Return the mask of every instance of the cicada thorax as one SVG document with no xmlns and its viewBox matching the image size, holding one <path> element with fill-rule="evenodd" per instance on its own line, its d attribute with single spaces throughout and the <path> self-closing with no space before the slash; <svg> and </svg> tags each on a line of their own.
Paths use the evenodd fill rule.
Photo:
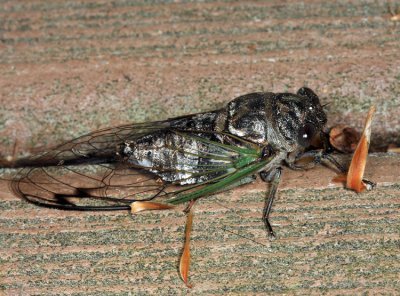
<svg viewBox="0 0 400 296">
<path fill-rule="evenodd" d="M 274 124 L 271 120 L 270 112 L 271 106 L 271 100 L 273 97 L 273 93 L 253 93 L 238 97 L 229 103 L 228 104 L 226 110 L 226 128 L 227 132 L 255 143 L 266 144 L 269 138 L 273 137 L 274 132 L 273 128 Z"/>
</svg>

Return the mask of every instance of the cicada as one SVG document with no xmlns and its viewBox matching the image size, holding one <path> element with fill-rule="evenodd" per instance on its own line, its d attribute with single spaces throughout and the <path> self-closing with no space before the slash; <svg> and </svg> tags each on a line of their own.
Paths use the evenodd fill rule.
<svg viewBox="0 0 400 296">
<path fill-rule="evenodd" d="M 21 198 L 36 205 L 54 209 L 78 211 L 105 211 L 130 210 L 133 204 L 139 201 L 154 201 L 174 205 L 181 204 L 253 181 L 258 175 L 263 181 L 271 183 L 268 191 L 262 217 L 268 233 L 273 236 L 274 232 L 269 221 L 269 216 L 281 177 L 282 166 L 287 166 L 292 169 L 307 169 L 320 162 L 325 160 L 342 170 L 341 165 L 324 149 L 314 150 L 310 149 L 311 141 L 317 135 L 324 139 L 324 126 L 328 120 L 318 97 L 311 89 L 304 87 L 298 90 L 296 94 L 263 92 L 247 94 L 233 99 L 225 107 L 215 111 L 195 114 L 155 122 L 130 124 L 96 131 L 67 142 L 49 151 L 33 157 L 16 161 L 13 165 L 17 167 L 23 167 L 11 183 L 12 190 Z M 306 164 L 298 161 L 305 157 L 312 159 Z"/>
</svg>

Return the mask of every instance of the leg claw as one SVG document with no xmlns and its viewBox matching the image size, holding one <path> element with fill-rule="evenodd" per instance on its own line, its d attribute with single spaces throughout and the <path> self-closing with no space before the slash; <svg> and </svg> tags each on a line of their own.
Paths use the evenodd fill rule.
<svg viewBox="0 0 400 296">
<path fill-rule="evenodd" d="M 369 191 L 375 188 L 376 187 L 376 183 L 373 182 L 365 179 L 362 180 L 366 187 L 366 190 Z"/>
<path fill-rule="evenodd" d="M 276 237 L 274 232 L 272 231 L 268 231 L 268 237 L 270 240 L 274 240 Z"/>
</svg>

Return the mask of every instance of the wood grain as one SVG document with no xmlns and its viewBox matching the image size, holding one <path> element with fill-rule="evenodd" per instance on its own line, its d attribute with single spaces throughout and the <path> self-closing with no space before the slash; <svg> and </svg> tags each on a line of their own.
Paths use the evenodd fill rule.
<svg viewBox="0 0 400 296">
<path fill-rule="evenodd" d="M 399 189 L 400 177 L 389 172 L 400 166 L 400 157 L 379 154 L 370 158 L 367 176 L 379 184 L 374 191 L 359 194 L 346 190 L 330 182 L 335 173 L 322 167 L 306 172 L 285 171 L 271 219 L 278 237 L 275 241 L 267 240 L 261 217 L 266 187 L 261 181 L 201 200 L 196 204 L 191 241 L 192 262 L 190 280 L 194 287 L 190 291 L 197 294 L 244 293 L 327 294 L 357 294 L 362 292 L 396 294 L 400 287 L 398 277 L 399 267 L 400 219 L 398 214 L 400 207 Z M 128 212 L 112 213 L 78 213 L 41 209 L 19 200 L 10 193 L 3 194 L 0 207 L 1 286 L 6 295 L 65 295 L 86 294 L 90 295 L 113 294 L 177 294 L 189 292 L 178 275 L 178 266 L 184 238 L 185 215 L 181 210 L 144 213 L 132 216 Z M 6 187 L 3 181 L 0 187 L 6 193 Z"/>
</svg>

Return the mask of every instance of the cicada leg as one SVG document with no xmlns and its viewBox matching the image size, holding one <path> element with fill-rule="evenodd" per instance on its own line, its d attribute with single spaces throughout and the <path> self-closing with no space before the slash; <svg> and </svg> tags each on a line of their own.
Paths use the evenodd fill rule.
<svg viewBox="0 0 400 296">
<path fill-rule="evenodd" d="M 286 160 L 286 165 L 287 163 L 288 167 L 294 170 L 307 170 L 312 168 L 316 165 L 321 163 L 324 154 L 323 150 L 312 150 L 302 154 L 299 156 L 293 155 L 289 156 L 288 160 Z M 299 164 L 298 162 L 300 159 L 304 159 L 305 158 L 311 158 L 311 161 L 310 161 L 306 163 Z M 337 166 L 341 166 L 337 161 L 333 159 L 335 161 L 334 165 Z M 342 169 L 341 167 L 340 170 Z"/>
<path fill-rule="evenodd" d="M 183 212 L 187 214 L 189 213 L 196 202 L 197 200 L 196 199 L 189 201 L 189 202 L 183 211 Z"/>
<path fill-rule="evenodd" d="M 321 150 L 312 150 L 303 154 L 299 157 L 295 159 L 288 161 L 287 164 L 291 169 L 296 170 L 306 170 L 311 168 L 318 164 L 321 164 L 324 160 L 332 165 L 343 174 L 347 173 L 346 167 L 341 164 L 329 153 L 325 151 Z M 375 183 L 366 179 L 361 180 L 367 185 L 367 189 L 369 190 L 373 189 L 376 185 Z M 299 159 L 304 158 L 308 158 L 306 157 L 310 157 L 313 159 L 309 162 L 304 164 L 298 164 L 296 163 Z"/>
<path fill-rule="evenodd" d="M 347 169 L 336 160 L 333 156 L 328 153 L 324 152 L 323 151 L 320 158 L 327 161 L 336 167 L 341 173 L 345 174 L 347 173 Z M 362 179 L 362 180 L 366 185 L 367 186 L 367 190 L 372 190 L 376 185 L 377 184 L 373 182 L 366 179 Z"/>
<path fill-rule="evenodd" d="M 275 237 L 272 227 L 269 221 L 269 217 L 272 207 L 273 203 L 281 177 L 281 168 L 279 167 L 267 172 L 266 171 L 260 172 L 260 176 L 262 180 L 266 182 L 270 182 L 270 190 L 267 196 L 266 195 L 265 205 L 263 210 L 263 214 L 262 219 L 264 223 L 270 237 Z"/>
</svg>

